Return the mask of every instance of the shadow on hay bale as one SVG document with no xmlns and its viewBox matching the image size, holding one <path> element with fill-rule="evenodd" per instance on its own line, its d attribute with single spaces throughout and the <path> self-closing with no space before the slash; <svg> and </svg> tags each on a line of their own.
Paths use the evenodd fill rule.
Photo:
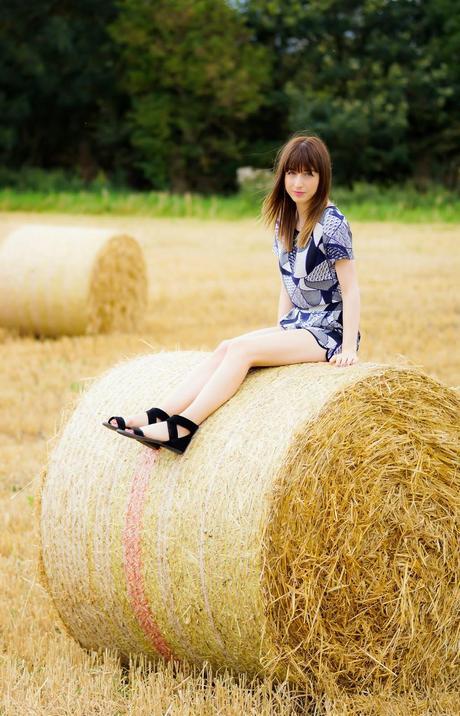
<svg viewBox="0 0 460 716">
<path fill-rule="evenodd" d="M 112 230 L 67 226 L 27 225 L 13 232 L 0 247 L 0 324 L 27 333 L 49 336 L 105 333 L 115 330 L 131 330 L 136 327 L 148 294 L 146 265 L 141 247 L 135 239 Z"/>
<path fill-rule="evenodd" d="M 122 655 L 137 653 L 226 667 L 251 674 L 270 674 L 299 683 L 311 693 L 399 691 L 458 685 L 459 506 L 458 435 L 459 400 L 454 391 L 413 368 L 363 363 L 343 370 L 326 363 L 252 369 L 237 394 L 208 418 L 183 456 L 138 445 L 104 429 L 100 422 L 112 414 L 124 414 L 161 401 L 183 375 L 207 355 L 199 352 L 161 352 L 119 364 L 92 385 L 61 432 L 43 478 L 40 513 L 42 577 L 68 631 L 86 648 L 117 648 Z"/>
</svg>

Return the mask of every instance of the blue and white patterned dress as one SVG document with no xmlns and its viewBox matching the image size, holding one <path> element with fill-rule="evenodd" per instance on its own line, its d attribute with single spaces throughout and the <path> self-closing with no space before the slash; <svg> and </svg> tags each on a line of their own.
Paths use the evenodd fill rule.
<svg viewBox="0 0 460 716">
<path fill-rule="evenodd" d="M 326 360 L 330 361 L 333 355 L 341 352 L 343 336 L 343 312 L 342 294 L 335 268 L 335 261 L 339 259 L 353 259 L 352 240 L 352 233 L 346 218 L 335 205 L 326 207 L 314 228 L 306 248 L 298 249 L 296 243 L 298 231 L 294 231 L 294 245 L 292 251 L 286 252 L 279 237 L 279 221 L 276 222 L 273 250 L 277 257 L 283 281 L 294 307 L 280 319 L 279 324 L 283 329 L 304 328 L 311 332 L 321 347 L 326 349 Z M 359 348 L 361 334 L 358 330 L 356 350 Z"/>
</svg>

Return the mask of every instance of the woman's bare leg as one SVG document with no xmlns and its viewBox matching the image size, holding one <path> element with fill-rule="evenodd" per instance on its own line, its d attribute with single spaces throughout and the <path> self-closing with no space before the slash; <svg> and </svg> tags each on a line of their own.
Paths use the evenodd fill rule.
<svg viewBox="0 0 460 716">
<path fill-rule="evenodd" d="M 199 363 L 175 389 L 170 393 L 156 406 L 167 412 L 169 415 L 182 413 L 193 401 L 221 363 L 225 355 L 227 346 L 230 341 L 222 341 L 212 354 Z M 129 427 L 142 427 L 148 424 L 146 412 L 126 417 L 126 425 Z M 274 326 L 249 332 L 237 337 L 239 339 L 251 338 L 258 335 L 280 330 L 278 326 Z M 116 421 L 111 421 L 114 425 Z"/>
<path fill-rule="evenodd" d="M 218 367 L 189 406 L 181 412 L 183 416 L 199 424 L 219 407 L 235 394 L 252 366 L 273 366 L 307 362 L 321 362 L 326 360 L 326 352 L 308 330 L 289 330 L 277 329 L 278 335 L 269 335 L 237 339 L 230 342 L 225 355 Z M 144 434 L 149 437 L 160 440 L 167 440 L 169 436 L 166 421 L 161 423 L 143 428 Z M 190 431 L 178 425 L 178 436 L 186 435 Z"/>
</svg>

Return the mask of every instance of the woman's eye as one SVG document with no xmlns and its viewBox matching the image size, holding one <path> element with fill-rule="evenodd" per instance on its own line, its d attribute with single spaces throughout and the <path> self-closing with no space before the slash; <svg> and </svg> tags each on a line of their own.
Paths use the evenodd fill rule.
<svg viewBox="0 0 460 716">
<path fill-rule="evenodd" d="M 301 173 L 311 176 L 313 176 L 314 172 L 310 171 L 304 171 Z M 286 174 L 290 175 L 295 173 L 294 170 L 288 170 L 287 169 Z"/>
</svg>

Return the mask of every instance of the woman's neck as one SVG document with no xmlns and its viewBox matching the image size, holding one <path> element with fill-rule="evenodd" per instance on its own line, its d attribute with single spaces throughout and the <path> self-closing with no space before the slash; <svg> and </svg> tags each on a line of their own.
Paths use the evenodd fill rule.
<svg viewBox="0 0 460 716">
<path fill-rule="evenodd" d="M 297 215 L 296 228 L 300 231 L 305 223 L 308 217 L 308 208 L 299 208 L 298 206 L 297 211 Z"/>
<path fill-rule="evenodd" d="M 297 207 L 297 217 L 296 228 L 300 231 L 307 220 L 309 215 L 309 207 L 308 206 L 304 207 Z M 328 198 L 326 205 L 327 206 L 331 205 L 331 202 Z"/>
</svg>

